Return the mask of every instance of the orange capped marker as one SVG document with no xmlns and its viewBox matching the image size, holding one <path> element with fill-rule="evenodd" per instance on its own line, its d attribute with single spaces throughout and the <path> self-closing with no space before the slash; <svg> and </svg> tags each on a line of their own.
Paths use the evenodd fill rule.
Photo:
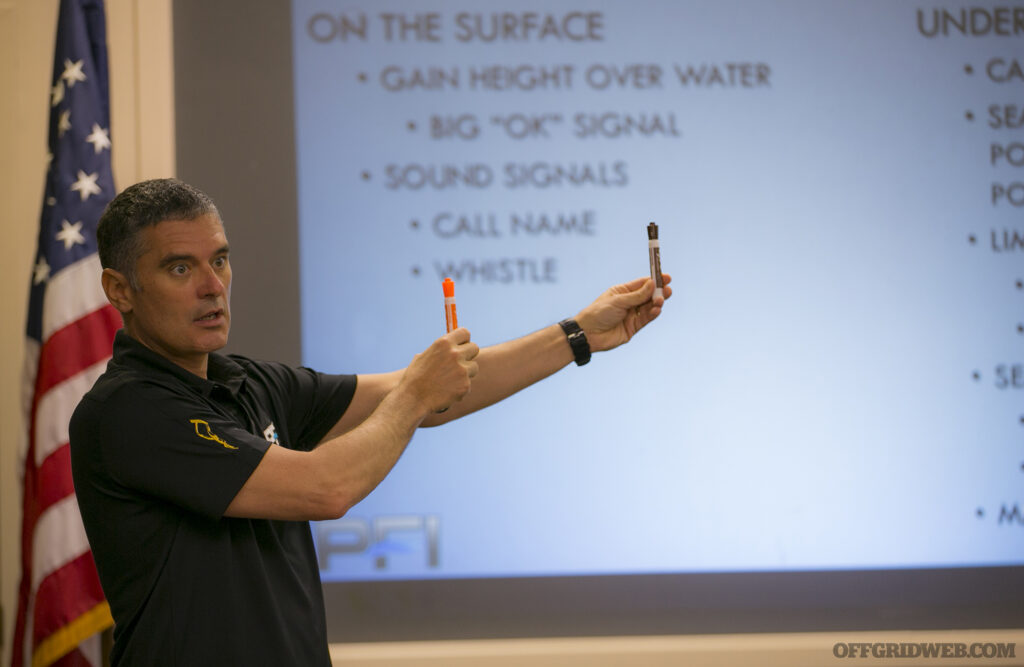
<svg viewBox="0 0 1024 667">
<path fill-rule="evenodd" d="M 444 294 L 446 326 L 449 333 L 458 327 L 456 309 L 456 305 L 454 293 L 454 283 L 451 278 L 445 278 L 442 285 Z"/>
</svg>

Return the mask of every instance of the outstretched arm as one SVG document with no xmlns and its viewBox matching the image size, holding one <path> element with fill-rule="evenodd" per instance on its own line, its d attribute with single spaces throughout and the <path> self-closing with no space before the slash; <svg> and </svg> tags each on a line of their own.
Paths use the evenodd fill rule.
<svg viewBox="0 0 1024 667">
<path fill-rule="evenodd" d="M 526 336 L 482 349 L 475 360 L 480 371 L 473 379 L 470 392 L 444 412 L 427 415 L 419 426 L 439 425 L 491 405 L 547 377 L 572 362 L 573 356 L 563 331 L 556 323 Z M 650 278 L 640 278 L 610 288 L 574 317 L 588 338 L 592 352 L 610 350 L 630 340 L 639 330 L 658 317 L 666 299 L 671 295 L 670 276 L 664 273 L 664 298 L 653 300 L 654 285 Z M 355 394 L 346 412 L 326 437 L 325 441 L 350 431 L 361 425 L 399 384 L 406 370 L 402 369 L 388 373 L 359 375 Z"/>
<path fill-rule="evenodd" d="M 470 392 L 461 400 L 442 413 L 430 415 L 422 421 L 423 426 L 439 425 L 493 404 L 549 376 L 573 361 L 573 355 L 564 332 L 557 323 L 526 336 L 482 349 L 476 359 L 480 371 L 473 380 Z M 629 341 L 639 330 L 659 316 L 666 298 L 671 295 L 670 276 L 664 274 L 664 298 L 652 299 L 655 284 L 648 278 L 641 278 L 611 287 L 574 317 L 586 336 L 592 352 L 607 351 Z"/>
<path fill-rule="evenodd" d="M 313 452 L 301 452 L 271 446 L 226 511 L 226 516 L 300 520 L 334 518 L 342 515 L 367 494 L 391 471 L 418 426 L 438 425 L 493 404 L 550 375 L 571 362 L 574 358 L 561 327 L 556 324 L 517 339 L 479 351 L 464 328 L 441 337 L 406 368 L 392 373 L 359 377 L 356 393 L 345 415 Z M 574 318 L 587 336 L 592 352 L 608 351 L 630 340 L 637 332 L 660 314 L 665 298 L 652 299 L 654 288 L 649 278 L 613 286 Z M 664 298 L 671 296 L 670 277 L 664 274 Z"/>
<path fill-rule="evenodd" d="M 478 350 L 466 329 L 458 329 L 437 340 L 395 378 L 394 386 L 374 404 L 368 416 L 352 429 L 335 429 L 311 452 L 291 450 L 283 447 L 271 446 L 225 512 L 226 516 L 294 520 L 338 518 L 376 487 L 396 463 L 416 429 L 425 417 L 448 409 L 469 391 L 471 379 L 477 372 L 475 360 Z"/>
</svg>

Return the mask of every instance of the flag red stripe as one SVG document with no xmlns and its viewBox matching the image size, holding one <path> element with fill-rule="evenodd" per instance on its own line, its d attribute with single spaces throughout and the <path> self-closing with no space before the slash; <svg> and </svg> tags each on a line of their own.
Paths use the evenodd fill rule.
<svg viewBox="0 0 1024 667">
<path fill-rule="evenodd" d="M 100 584 L 91 552 L 85 552 L 77 558 L 60 567 L 41 581 L 35 597 L 33 636 L 33 646 L 37 646 L 44 639 L 89 611 L 105 599 Z"/>
<path fill-rule="evenodd" d="M 70 446 L 66 442 L 44 460 L 37 473 L 38 477 L 38 491 L 35 511 L 37 517 L 42 515 L 50 506 L 74 493 L 70 459 Z"/>
<path fill-rule="evenodd" d="M 56 331 L 46 340 L 41 348 L 39 366 L 35 388 L 35 401 L 57 384 L 70 378 L 111 355 L 111 333 L 121 327 L 121 321 L 119 312 L 109 304 L 88 314 Z"/>
</svg>

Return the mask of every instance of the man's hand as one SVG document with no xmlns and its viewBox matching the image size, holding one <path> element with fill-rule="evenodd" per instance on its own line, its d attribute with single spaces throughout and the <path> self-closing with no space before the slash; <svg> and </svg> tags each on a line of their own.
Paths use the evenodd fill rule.
<svg viewBox="0 0 1024 667">
<path fill-rule="evenodd" d="M 423 352 L 415 356 L 404 372 L 399 387 L 408 389 L 424 407 L 428 413 L 445 411 L 454 403 L 461 400 L 470 390 L 471 380 L 479 371 L 475 359 L 480 349 L 470 339 L 470 332 L 464 328 L 459 328 L 438 339 Z"/>
<path fill-rule="evenodd" d="M 457 402 L 469 392 L 471 378 L 476 375 L 478 347 L 471 342 L 468 329 L 457 329 L 434 342 L 429 348 L 417 355 L 404 371 L 369 377 L 368 387 L 356 385 L 363 411 L 373 404 L 372 412 L 355 425 L 339 423 L 319 446 L 310 452 L 274 447 L 268 449 L 251 475 L 225 511 L 226 516 L 294 520 L 334 519 L 343 515 L 377 486 L 393 467 L 423 420 Z"/>
<path fill-rule="evenodd" d="M 671 277 L 667 274 L 663 274 L 664 298 L 652 299 L 654 292 L 654 282 L 649 278 L 639 278 L 629 282 L 611 287 L 576 316 L 576 320 L 586 335 L 592 351 L 596 352 L 612 349 L 630 340 L 636 332 L 655 319 L 661 312 L 665 300 L 671 296 L 672 290 L 668 287 Z"/>
</svg>

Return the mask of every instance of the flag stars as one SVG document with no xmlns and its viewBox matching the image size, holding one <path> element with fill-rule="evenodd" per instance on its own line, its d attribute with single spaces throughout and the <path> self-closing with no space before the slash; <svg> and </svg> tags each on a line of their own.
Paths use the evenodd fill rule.
<svg viewBox="0 0 1024 667">
<path fill-rule="evenodd" d="M 58 137 L 62 138 L 65 133 L 72 128 L 70 120 L 71 110 L 67 109 L 62 112 L 59 117 L 57 126 L 58 130 Z"/>
<path fill-rule="evenodd" d="M 98 154 L 104 149 L 109 149 L 111 145 L 109 137 L 109 129 L 103 129 L 98 124 L 94 123 L 92 127 L 92 133 L 86 137 L 85 142 L 92 143 L 96 154 Z"/>
<path fill-rule="evenodd" d="M 79 221 L 72 224 L 66 220 L 62 220 L 62 229 L 56 235 L 56 240 L 63 242 L 66 251 L 70 251 L 73 246 L 77 244 L 85 244 L 85 239 L 81 232 L 83 222 Z"/>
<path fill-rule="evenodd" d="M 40 257 L 34 268 L 33 277 L 33 284 L 38 285 L 44 282 L 48 279 L 50 272 L 50 267 L 44 257 Z"/>
<path fill-rule="evenodd" d="M 65 90 L 63 80 L 58 80 L 51 92 L 51 106 L 57 106 L 64 98 Z"/>
<path fill-rule="evenodd" d="M 97 195 L 101 193 L 101 189 L 96 182 L 99 176 L 98 172 L 87 174 L 83 170 L 78 170 L 78 180 L 73 183 L 69 188 L 73 191 L 78 191 L 81 197 L 81 201 L 86 201 L 90 195 Z"/>
<path fill-rule="evenodd" d="M 67 81 L 68 88 L 73 88 L 76 82 L 85 81 L 86 77 L 82 70 L 84 61 L 80 60 L 73 62 L 69 59 L 65 59 L 64 63 L 65 69 L 61 76 L 62 80 Z"/>
</svg>

